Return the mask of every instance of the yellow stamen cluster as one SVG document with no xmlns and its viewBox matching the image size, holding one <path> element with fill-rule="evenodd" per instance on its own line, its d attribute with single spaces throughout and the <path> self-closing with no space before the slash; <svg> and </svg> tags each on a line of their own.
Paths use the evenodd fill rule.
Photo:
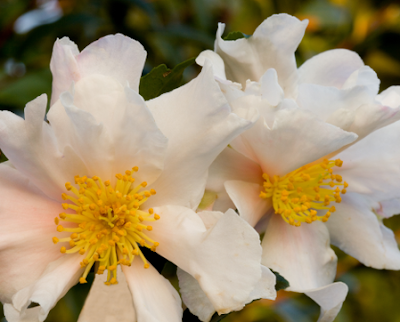
<svg viewBox="0 0 400 322">
<path fill-rule="evenodd" d="M 56 245 L 58 242 L 67 243 L 67 246 L 62 246 L 59 252 L 69 254 L 79 252 L 84 257 L 80 265 L 86 269 L 80 279 L 80 283 L 86 283 L 86 278 L 92 266 L 97 262 L 97 273 L 102 274 L 107 268 L 108 272 L 107 285 L 117 284 L 117 264 L 130 266 L 136 255 L 142 259 L 145 268 L 150 267 L 139 246 L 148 248 L 154 251 L 159 244 L 147 236 L 145 232 L 152 230 L 152 226 L 146 223 L 161 219 L 150 207 L 147 212 L 140 209 L 144 202 L 157 192 L 153 189 L 144 190 L 148 183 L 143 182 L 135 187 L 132 175 L 139 167 L 134 167 L 131 171 L 127 170 L 124 175 L 116 174 L 117 182 L 113 188 L 108 180 L 103 182 L 101 178 L 95 176 L 91 178 L 75 176 L 75 186 L 68 182 L 64 185 L 73 195 L 62 193 L 62 199 L 68 201 L 61 206 L 69 213 L 62 213 L 54 219 L 58 232 L 70 232 L 71 236 L 64 238 L 53 237 L 53 241 Z M 65 221 L 66 225 L 61 225 L 59 221 Z"/>
<path fill-rule="evenodd" d="M 333 173 L 333 166 L 341 167 L 343 163 L 340 159 L 334 160 L 325 160 L 318 164 L 304 166 L 284 176 L 275 176 L 271 179 L 267 174 L 263 174 L 264 182 L 264 191 L 261 191 L 260 196 L 262 199 L 272 198 L 272 203 L 276 214 L 280 214 L 285 221 L 290 224 L 296 226 L 300 226 L 302 222 L 309 223 L 318 220 L 326 222 L 334 211 L 336 210 L 334 206 L 330 206 L 331 202 L 341 203 L 341 194 L 345 194 L 348 184 L 344 182 L 341 176 Z M 318 215 L 318 210 L 328 210 L 322 215 Z"/>
</svg>

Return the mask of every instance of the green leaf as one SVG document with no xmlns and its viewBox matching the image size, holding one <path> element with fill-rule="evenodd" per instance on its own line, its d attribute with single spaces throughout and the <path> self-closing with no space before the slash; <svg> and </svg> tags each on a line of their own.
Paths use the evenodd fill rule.
<svg viewBox="0 0 400 322">
<path fill-rule="evenodd" d="M 172 70 L 168 68 L 165 64 L 160 65 L 154 68 L 146 75 L 142 77 L 140 82 L 139 89 L 139 93 L 145 100 L 149 100 L 159 96 L 164 93 L 171 91 L 177 88 L 181 85 L 183 72 L 188 67 L 195 63 L 195 58 L 192 58 L 181 63 L 176 66 Z"/>
<path fill-rule="evenodd" d="M 271 269 L 270 269 L 272 273 L 274 273 L 276 277 L 276 283 L 275 287 L 276 291 L 278 291 L 284 289 L 285 289 L 290 286 L 289 282 L 282 276 L 277 272 L 276 272 Z"/>
<path fill-rule="evenodd" d="M 243 38 L 247 38 L 251 37 L 251 35 L 247 35 L 241 32 L 237 31 L 233 31 L 233 32 L 228 33 L 228 35 L 222 38 L 227 41 L 231 41 Z"/>
<path fill-rule="evenodd" d="M 8 159 L 2 152 L 0 149 L 0 163 L 7 161 Z"/>
</svg>

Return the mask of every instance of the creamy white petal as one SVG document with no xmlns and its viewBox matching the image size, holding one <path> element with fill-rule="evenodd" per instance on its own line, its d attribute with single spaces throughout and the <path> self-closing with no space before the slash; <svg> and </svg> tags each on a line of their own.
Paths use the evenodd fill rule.
<svg viewBox="0 0 400 322">
<path fill-rule="evenodd" d="M 346 132 L 332 125 L 325 123 L 310 113 L 299 109 L 280 109 L 275 113 L 275 117 L 272 129 L 258 121 L 254 127 L 240 135 L 235 141 L 231 142 L 231 146 L 238 151 L 257 162 L 261 165 L 262 171 L 271 175 L 284 175 L 304 165 L 314 161 L 354 141 L 358 137 L 353 133 Z"/>
<path fill-rule="evenodd" d="M 18 291 L 12 298 L 12 306 L 23 316 L 27 308 L 32 302 L 40 304 L 40 310 L 36 311 L 38 315 L 37 319 L 41 322 L 45 320 L 49 312 L 55 305 L 60 298 L 64 296 L 69 289 L 76 283 L 83 270 L 80 265 L 81 255 L 77 254 L 73 254 L 69 255 L 65 255 L 53 262 L 51 262 L 43 273 L 33 284 Z"/>
<path fill-rule="evenodd" d="M 157 248 L 157 252 L 191 275 L 197 280 L 219 314 L 241 309 L 244 305 L 250 293 L 261 276 L 260 260 L 261 250 L 258 233 L 232 210 L 228 210 L 213 227 L 207 230 L 199 216 L 190 209 L 177 206 L 164 206 L 153 210 L 160 215 L 161 219 L 153 223 L 153 230 L 146 234 L 161 244 Z"/>
<path fill-rule="evenodd" d="M 293 86 L 297 78 L 296 64 L 294 53 L 304 34 L 308 22 L 307 20 L 301 21 L 296 18 L 286 14 L 274 15 L 265 20 L 255 31 L 251 37 L 247 39 L 244 38 L 233 41 L 224 41 L 221 37 L 224 30 L 224 24 L 220 23 L 218 29 L 215 44 L 215 51 L 221 56 L 225 63 L 226 74 L 227 78 L 245 85 L 247 79 L 255 81 L 259 81 L 262 75 L 270 68 L 276 69 L 281 87 L 289 94 L 294 90 Z"/>
<path fill-rule="evenodd" d="M 149 206 L 168 204 L 185 205 L 195 210 L 203 196 L 208 168 L 214 160 L 233 138 L 251 126 L 258 116 L 258 112 L 251 108 L 241 112 L 245 119 L 232 112 L 227 102 L 214 79 L 210 65 L 206 64 L 198 77 L 187 84 L 169 93 L 162 95 L 147 103 L 154 116 L 157 125 L 165 136 L 168 137 L 168 146 L 163 173 L 151 188 L 156 190 L 157 194 L 148 201 Z"/>
<path fill-rule="evenodd" d="M 210 61 L 212 65 L 214 74 L 217 77 L 222 80 L 226 80 L 224 61 L 222 59 L 218 54 L 210 50 L 206 50 L 202 52 L 201 52 L 197 58 L 196 59 L 196 63 L 201 66 L 204 66 L 205 62 L 206 59 Z"/>
<path fill-rule="evenodd" d="M 267 200 L 263 199 L 259 196 L 261 191 L 263 191 L 263 186 L 256 183 L 252 183 L 244 181 L 234 180 L 236 181 L 225 181 L 225 188 L 229 196 L 234 203 L 238 210 L 241 217 L 249 223 L 253 227 L 256 225 L 263 215 L 265 215 L 272 207 L 272 203 L 270 199 Z"/>
<path fill-rule="evenodd" d="M 315 301 L 321 308 L 321 312 L 319 318 L 317 322 L 333 322 L 339 312 L 346 297 L 348 292 L 348 288 L 347 285 L 341 282 L 337 282 L 322 287 L 320 288 L 307 291 L 305 294 Z"/>
<path fill-rule="evenodd" d="M 378 94 L 379 90 L 380 81 L 377 76 L 376 72 L 368 66 L 364 66 L 353 72 L 343 85 L 341 89 L 348 89 L 352 88 L 356 86 L 361 86 L 366 87 L 371 96 L 375 96 Z"/>
<path fill-rule="evenodd" d="M 330 233 L 332 243 L 350 255 L 361 261 L 364 265 L 379 269 L 400 269 L 400 254 L 396 240 L 392 231 L 384 226 L 373 212 L 373 209 L 379 208 L 378 204 L 367 197 L 353 193 L 348 193 L 342 197 L 342 202 L 335 205 L 336 209 L 326 224 Z"/>
<path fill-rule="evenodd" d="M 379 208 L 375 209 L 378 214 L 384 218 L 388 218 L 394 215 L 400 214 L 400 199 L 392 199 L 390 200 L 380 201 L 379 204 Z"/>
<path fill-rule="evenodd" d="M 324 223 L 317 221 L 310 224 L 303 223 L 300 227 L 291 226 L 284 221 L 280 215 L 273 214 L 270 218 L 262 243 L 263 251 L 262 264 L 276 271 L 289 281 L 290 286 L 287 290 L 300 292 L 324 286 L 331 283 L 335 278 L 337 258 L 330 246 L 329 233 Z"/>
<path fill-rule="evenodd" d="M 44 121 L 46 106 L 46 96 L 42 95 L 26 105 L 25 112 L 25 120 L 18 116 L 7 111 L 0 112 L 0 148 L 18 170 L 29 178 L 29 180 L 48 196 L 56 200 L 61 200 L 61 193 L 64 189 L 65 182 L 69 181 L 78 173 L 86 171 L 86 167 L 71 148 L 67 146 L 62 150 L 58 149 L 56 138 L 50 125 Z"/>
<path fill-rule="evenodd" d="M 400 183 L 398 179 L 400 176 L 400 151 L 399 147 L 400 133 L 400 121 L 378 130 L 369 135 L 337 155 L 343 162 L 343 166 L 334 171 L 343 176 L 343 180 L 349 183 L 348 191 L 366 194 L 377 201 L 388 200 L 400 197 Z"/>
<path fill-rule="evenodd" d="M 130 38 L 120 34 L 106 36 L 92 43 L 88 46 L 80 53 L 75 44 L 65 37 L 55 42 L 50 66 L 53 76 L 52 105 L 59 99 L 59 95 L 63 92 L 69 90 L 72 83 L 93 74 L 98 74 L 113 78 L 124 86 L 129 83 L 130 87 L 138 93 L 139 83 L 146 56 L 146 52 L 140 43 Z"/>
<path fill-rule="evenodd" d="M 213 210 L 225 211 L 233 207 L 226 201 L 230 199 L 225 190 L 224 183 L 228 180 L 238 180 L 261 184 L 263 183 L 261 167 L 253 161 L 232 149 L 228 147 L 223 150 L 210 167 L 206 186 L 206 190 L 214 192 L 217 194 L 217 198 L 214 204 Z"/>
<path fill-rule="evenodd" d="M 381 104 L 394 108 L 399 106 L 400 104 L 400 86 L 392 86 L 380 93 L 376 98 Z"/>
<path fill-rule="evenodd" d="M 39 319 L 40 310 L 41 310 L 40 306 L 35 307 L 27 309 L 22 313 L 15 309 L 13 305 L 11 304 L 4 304 L 3 308 L 4 312 L 4 315 L 7 316 L 7 321 L 10 322 L 41 322 Z"/>
<path fill-rule="evenodd" d="M 117 267 L 118 273 L 118 284 L 110 285 L 106 285 L 103 283 L 107 281 L 108 272 L 106 269 L 102 275 L 96 274 L 83 308 L 79 316 L 78 322 L 136 322 L 136 316 L 133 304 L 133 300 L 125 276 L 122 272 L 120 266 Z"/>
<path fill-rule="evenodd" d="M 173 287 L 168 280 L 163 277 L 152 265 L 147 269 L 143 268 L 143 263 L 140 258 L 136 258 L 130 267 L 126 266 L 122 267 L 126 279 L 133 298 L 133 302 L 136 314 L 137 322 L 178 322 L 182 321 L 182 313 L 181 300 L 177 292 Z"/>
<path fill-rule="evenodd" d="M 364 63 L 357 53 L 344 49 L 335 49 L 326 51 L 307 60 L 299 69 L 299 83 L 317 84 L 323 86 L 332 86 L 340 89 L 351 75 L 360 68 L 364 67 Z"/>
<path fill-rule="evenodd" d="M 100 176 L 105 180 L 114 180 L 115 174 L 123 172 L 137 165 L 140 170 L 135 177 L 138 181 L 154 182 L 162 170 L 167 144 L 167 140 L 157 127 L 154 120 L 143 99 L 135 92 L 129 88 L 125 88 L 110 78 L 99 75 L 83 78 L 76 86 L 73 94 L 66 92 L 61 95 L 61 100 L 54 105 L 49 113 L 48 118 L 55 130 L 60 146 L 72 144 L 87 166 L 88 173 L 77 173 L 83 175 Z"/>
<path fill-rule="evenodd" d="M 284 96 L 284 92 L 279 84 L 278 80 L 278 76 L 276 70 L 270 67 L 261 78 L 260 81 L 261 88 L 260 89 L 262 98 L 267 100 L 270 105 L 276 106 L 283 100 Z"/>
<path fill-rule="evenodd" d="M 0 165 L 0 192 L 2 200 L 0 204 L 0 218 L 1 222 L 0 239 L 0 277 L 0 301 L 9 303 L 14 293 L 36 281 L 46 268 L 47 264 L 60 257 L 59 247 L 53 244 L 52 238 L 57 233 L 54 219 L 62 210 L 60 203 L 52 201 L 46 197 L 24 176 L 6 162 Z"/>
</svg>

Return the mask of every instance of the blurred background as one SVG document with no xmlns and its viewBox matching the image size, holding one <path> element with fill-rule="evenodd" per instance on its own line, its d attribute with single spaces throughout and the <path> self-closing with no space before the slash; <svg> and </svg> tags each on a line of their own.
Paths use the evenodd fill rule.
<svg viewBox="0 0 400 322">
<path fill-rule="evenodd" d="M 299 65 L 314 55 L 331 48 L 346 48 L 358 52 L 365 62 L 375 70 L 381 80 L 381 90 L 400 83 L 400 4 L 394 1 L 374 0 L 149 0 L 0 0 L 0 109 L 9 110 L 22 115 L 25 104 L 43 93 L 51 94 L 51 76 L 49 65 L 53 44 L 56 39 L 67 35 L 81 49 L 100 37 L 112 33 L 122 33 L 140 41 L 148 52 L 144 75 L 156 66 L 165 62 L 170 69 L 186 59 L 197 56 L 203 49 L 212 49 L 218 21 L 226 23 L 226 33 L 237 30 L 250 35 L 262 21 L 274 13 L 285 12 L 310 21 L 306 34 L 296 54 Z M 363 266 L 356 260 L 335 249 L 339 257 L 337 279 L 348 284 L 350 291 L 336 322 L 361 321 L 400 322 L 400 272 L 374 270 Z M 312 300 L 301 294 L 280 291 L 276 302 L 263 300 L 252 303 L 242 311 L 229 315 L 223 322 L 257 322 L 266 321 L 299 322 L 316 321 L 319 313 L 319 308 Z M 76 322 L 90 285 L 77 285 L 53 308 L 46 322 Z M 400 218 L 394 217 L 384 223 L 394 230 L 400 242 Z M 190 66 L 183 75 L 186 81 L 196 76 L 199 70 L 196 66 Z M 174 275 L 166 272 L 166 276 L 176 282 Z M 0 319 L 4 320 L 0 306 Z"/>
</svg>

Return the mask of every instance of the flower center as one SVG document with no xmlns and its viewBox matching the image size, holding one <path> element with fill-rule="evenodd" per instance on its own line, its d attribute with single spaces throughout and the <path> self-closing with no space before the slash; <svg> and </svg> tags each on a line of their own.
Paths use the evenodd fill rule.
<svg viewBox="0 0 400 322">
<path fill-rule="evenodd" d="M 151 231 L 153 227 L 144 223 L 160 219 L 159 215 L 155 214 L 151 207 L 147 212 L 140 209 L 142 204 L 151 196 L 157 193 L 154 189 L 144 190 L 148 183 L 143 182 L 136 186 L 132 185 L 135 180 L 131 175 L 139 169 L 135 166 L 131 171 L 127 170 L 124 175 L 116 174 L 117 182 L 113 188 L 108 180 L 103 182 L 101 178 L 95 176 L 91 178 L 75 176 L 75 183 L 77 187 L 68 182 L 65 185 L 67 190 L 73 193 L 70 195 L 63 192 L 62 196 L 63 200 L 68 200 L 68 204 L 63 202 L 62 207 L 66 210 L 70 209 L 72 213 L 61 213 L 55 220 L 58 232 L 71 232 L 70 237 L 62 238 L 52 237 L 55 244 L 60 242 L 69 244 L 69 248 L 62 246 L 60 252 L 69 254 L 79 252 L 84 258 L 81 263 L 81 267 L 86 267 L 79 283 L 87 283 L 86 278 L 92 266 L 97 262 L 97 273 L 102 274 L 107 268 L 108 272 L 107 285 L 117 284 L 117 264 L 130 266 L 135 256 L 139 256 L 144 263 L 144 267 L 148 269 L 149 265 L 139 246 L 146 247 L 154 251 L 159 244 L 147 236 L 145 231 Z M 60 220 L 66 222 L 64 226 L 60 224 Z"/>
<path fill-rule="evenodd" d="M 280 214 L 285 221 L 289 224 L 300 227 L 302 222 L 311 223 L 317 220 L 325 222 L 328 220 L 332 212 L 336 210 L 334 206 L 330 206 L 331 202 L 341 203 L 341 198 L 340 194 L 345 194 L 348 184 L 344 182 L 341 176 L 333 173 L 333 166 L 341 167 L 343 163 L 340 159 L 334 160 L 325 160 L 318 164 L 310 165 L 306 165 L 281 177 L 277 176 L 270 178 L 267 174 L 263 174 L 264 182 L 264 191 L 261 191 L 260 196 L 262 199 L 272 198 L 272 203 L 276 214 Z M 317 210 L 328 210 L 326 213 L 319 215 Z"/>
</svg>

